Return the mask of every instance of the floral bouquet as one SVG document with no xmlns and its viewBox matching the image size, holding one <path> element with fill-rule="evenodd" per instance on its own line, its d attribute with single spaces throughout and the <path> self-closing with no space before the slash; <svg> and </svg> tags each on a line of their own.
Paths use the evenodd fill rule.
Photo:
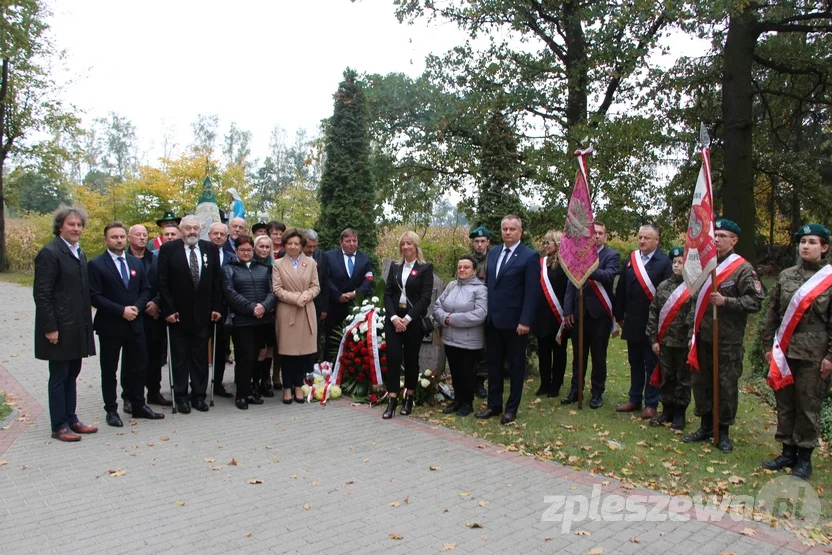
<svg viewBox="0 0 832 555">
<path fill-rule="evenodd" d="M 446 398 L 448 391 L 447 384 L 445 384 L 446 378 L 440 376 L 440 371 L 427 369 L 420 374 L 415 392 L 413 392 L 415 405 L 432 405 L 436 402 L 441 402 Z"/>
<path fill-rule="evenodd" d="M 333 371 L 333 381 L 335 385 L 340 385 L 341 391 L 363 402 L 372 401 L 373 397 L 377 400 L 383 387 L 383 377 L 387 369 L 386 347 L 384 330 L 385 310 L 379 303 L 379 297 L 372 297 L 353 307 L 351 314 L 346 318 L 341 342 Z"/>
<path fill-rule="evenodd" d="M 326 362 L 314 365 L 313 372 L 305 375 L 305 383 L 302 387 L 302 392 L 306 397 L 309 404 L 313 399 L 320 402 L 324 406 L 329 399 L 337 399 L 341 397 L 342 393 L 341 387 L 335 383 L 334 376 L 331 363 Z"/>
</svg>

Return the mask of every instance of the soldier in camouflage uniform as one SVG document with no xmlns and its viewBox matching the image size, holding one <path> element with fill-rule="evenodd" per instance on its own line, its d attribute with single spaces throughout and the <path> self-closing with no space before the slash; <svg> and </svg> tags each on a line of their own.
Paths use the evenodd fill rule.
<svg viewBox="0 0 832 555">
<path fill-rule="evenodd" d="M 741 376 L 744 352 L 743 341 L 748 314 L 759 312 L 764 296 L 761 282 L 750 263 L 744 262 L 720 284 L 718 293 L 707 293 L 710 305 L 719 307 L 719 441 L 717 447 L 722 453 L 734 450 L 729 435 L 729 427 L 734 424 L 738 405 L 738 383 Z M 705 441 L 713 437 L 713 310 L 709 306 L 700 325 L 696 341 L 697 352 L 700 370 L 692 372 L 691 382 L 695 403 L 695 414 L 701 417 L 701 427 L 695 432 L 683 437 L 684 442 Z M 715 221 L 715 241 L 718 265 L 731 255 L 741 232 L 739 226 L 733 221 L 722 219 Z M 688 314 L 689 337 L 694 333 L 695 311 L 696 300 L 692 300 L 694 307 Z"/>
<path fill-rule="evenodd" d="M 487 257 L 489 248 L 491 245 L 490 239 L 491 235 L 490 231 L 484 226 L 479 226 L 469 233 L 472 249 L 472 257 L 476 260 L 477 264 L 476 275 L 481 281 L 485 282 L 485 277 L 487 273 Z M 487 397 L 487 391 L 485 385 L 488 374 L 486 360 L 486 352 L 484 347 L 481 351 L 481 357 L 475 365 L 475 393 L 477 397 L 483 399 Z"/>
<path fill-rule="evenodd" d="M 685 414 L 691 398 L 690 369 L 687 363 L 688 326 L 686 320 L 691 304 L 690 298 L 687 299 L 669 325 L 665 334 L 660 343 L 658 338 L 659 326 L 659 317 L 662 309 L 679 286 L 683 285 L 684 247 L 675 247 L 668 252 L 672 262 L 673 275 L 658 286 L 655 297 L 650 306 L 646 334 L 654 351 L 659 357 L 662 380 L 659 396 L 664 412 L 650 420 L 650 425 L 659 425 L 672 421 L 671 428 L 675 430 L 683 430 L 685 426 Z"/>
<path fill-rule="evenodd" d="M 820 436 L 820 414 L 824 398 L 829 390 L 832 371 L 832 289 L 819 283 L 820 293 L 802 315 L 786 348 L 786 358 L 793 382 L 784 381 L 779 384 L 770 374 L 769 383 L 775 390 L 778 423 L 775 438 L 782 446 L 782 454 L 776 458 L 762 463 L 763 467 L 774 471 L 791 466 L 793 476 L 808 479 L 812 473 L 811 456 Z M 808 280 L 827 265 L 826 256 L 829 249 L 829 230 L 817 224 L 807 224 L 794 235 L 799 244 L 800 264 L 782 271 L 772 294 L 762 333 L 762 340 L 767 352 L 767 360 L 771 361 L 771 350 L 775 335 L 794 295 Z"/>
</svg>

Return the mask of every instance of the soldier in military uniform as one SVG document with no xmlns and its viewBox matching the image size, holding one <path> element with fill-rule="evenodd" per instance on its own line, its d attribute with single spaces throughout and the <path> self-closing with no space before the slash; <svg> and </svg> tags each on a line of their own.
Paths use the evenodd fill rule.
<svg viewBox="0 0 832 555">
<path fill-rule="evenodd" d="M 691 306 L 690 297 L 683 279 L 684 255 L 684 247 L 674 247 L 668 252 L 672 262 L 672 276 L 659 284 L 650 307 L 646 333 L 653 352 L 658 356 L 661 370 L 661 383 L 659 396 L 663 409 L 662 413 L 649 420 L 651 425 L 660 425 L 670 421 L 673 430 L 683 430 L 685 426 L 685 414 L 691 398 L 690 369 L 687 363 L 688 349 L 687 345 L 688 329 L 686 318 Z M 666 328 L 663 337 L 659 338 L 660 324 Z M 663 312 L 668 320 L 659 318 Z M 668 302 L 673 303 L 666 307 Z"/>
<path fill-rule="evenodd" d="M 748 314 L 759 312 L 764 296 L 761 282 L 750 263 L 740 257 L 733 259 L 738 265 L 729 275 L 721 277 L 717 267 L 718 292 L 712 292 L 712 285 L 708 282 L 699 293 L 719 310 L 719 439 L 717 447 L 722 453 L 734 450 L 729 435 L 729 427 L 734 424 L 738 403 L 738 383 L 741 375 L 744 351 L 743 342 Z M 699 370 L 692 370 L 691 382 L 695 403 L 695 414 L 701 417 L 700 429 L 683 437 L 684 442 L 706 441 L 713 437 L 713 309 L 708 305 L 697 331 L 695 307 L 688 314 L 689 337 L 695 338 L 694 348 L 689 355 L 689 360 L 694 367 L 698 360 Z M 735 222 L 725 219 L 715 221 L 715 245 L 717 252 L 717 265 L 721 264 L 734 254 L 733 249 L 742 230 Z"/>
<path fill-rule="evenodd" d="M 794 236 L 799 245 L 800 263 L 781 272 L 772 293 L 762 332 L 762 341 L 767 351 L 766 356 L 771 365 L 768 382 L 775 390 L 777 417 L 778 421 L 775 439 L 782 444 L 782 454 L 776 458 L 762 463 L 763 467 L 774 471 L 790 466 L 794 476 L 808 480 L 812 472 L 811 456 L 820 436 L 820 411 L 830 386 L 832 371 L 832 291 L 830 287 L 832 272 L 825 259 L 829 249 L 829 230 L 817 224 L 809 224 L 802 227 Z M 790 304 L 796 305 L 789 311 Z"/>
<path fill-rule="evenodd" d="M 477 262 L 477 277 L 484 282 L 487 271 L 487 257 L 489 248 L 491 245 L 491 232 L 484 226 L 480 226 L 470 231 L 469 236 L 471 243 L 472 251 L 471 255 Z M 481 350 L 482 355 L 475 365 L 475 393 L 477 397 L 483 399 L 487 397 L 487 392 L 485 387 L 485 383 L 488 375 L 486 360 L 485 347 Z"/>
</svg>

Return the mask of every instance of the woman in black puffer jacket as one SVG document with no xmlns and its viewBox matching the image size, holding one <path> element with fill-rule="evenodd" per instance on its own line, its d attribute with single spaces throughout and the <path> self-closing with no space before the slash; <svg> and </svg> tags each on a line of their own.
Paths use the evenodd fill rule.
<svg viewBox="0 0 832 555">
<path fill-rule="evenodd" d="M 223 288 L 225 300 L 230 308 L 233 323 L 232 336 L 235 352 L 236 407 L 246 410 L 249 404 L 264 404 L 261 398 L 252 396 L 251 379 L 260 351 L 266 346 L 268 335 L 273 333 L 274 311 L 277 301 L 272 289 L 271 268 L 253 260 L 254 248 L 252 238 L 242 234 L 237 240 L 236 247 L 237 260 L 230 262 L 223 270 Z"/>
</svg>

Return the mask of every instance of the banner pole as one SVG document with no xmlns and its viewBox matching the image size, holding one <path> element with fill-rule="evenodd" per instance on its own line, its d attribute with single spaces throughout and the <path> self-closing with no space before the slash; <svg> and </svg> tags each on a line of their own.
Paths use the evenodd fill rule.
<svg viewBox="0 0 832 555">
<path fill-rule="evenodd" d="M 713 432 L 713 439 L 715 446 L 719 441 L 719 400 L 720 396 L 719 391 L 719 352 L 718 343 L 719 339 L 718 310 L 716 305 L 713 305 L 713 336 L 712 340 L 713 358 Z M 711 276 L 713 287 L 713 293 L 717 293 L 718 289 L 716 275 L 716 270 L 714 269 Z"/>
<path fill-rule="evenodd" d="M 579 289 L 578 330 L 578 341 L 579 345 L 578 352 L 578 409 L 582 410 L 583 401 L 584 379 L 584 367 L 585 363 L 584 358 L 584 347 L 583 349 L 584 337 L 583 321 L 584 319 L 584 301 L 583 290 L 584 286 L 583 283 Z"/>
</svg>

